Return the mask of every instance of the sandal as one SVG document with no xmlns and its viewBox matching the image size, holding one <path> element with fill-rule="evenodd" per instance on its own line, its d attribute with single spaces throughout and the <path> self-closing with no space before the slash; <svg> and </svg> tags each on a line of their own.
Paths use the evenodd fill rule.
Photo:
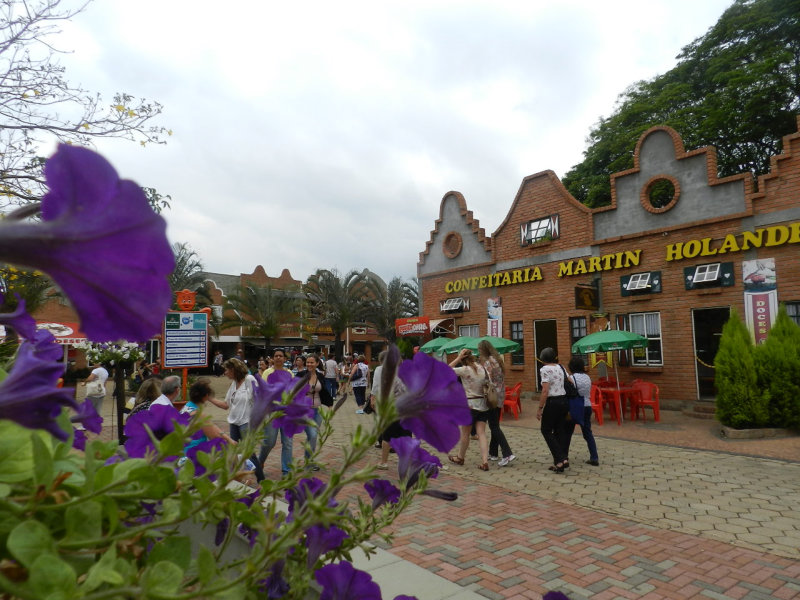
<svg viewBox="0 0 800 600">
<path fill-rule="evenodd" d="M 448 455 L 448 460 L 453 463 L 459 465 L 463 465 L 464 463 L 464 459 L 459 457 L 455 455 Z"/>
<path fill-rule="evenodd" d="M 549 468 L 556 473 L 564 473 L 565 467 L 563 463 L 559 463 Z"/>
<path fill-rule="evenodd" d="M 478 468 L 483 471 L 489 471 L 489 468 L 488 463 L 484 463 L 479 465 L 478 464 Z"/>
</svg>

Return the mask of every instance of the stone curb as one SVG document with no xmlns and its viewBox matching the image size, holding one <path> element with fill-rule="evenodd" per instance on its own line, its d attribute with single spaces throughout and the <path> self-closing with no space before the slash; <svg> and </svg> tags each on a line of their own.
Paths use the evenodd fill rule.
<svg viewBox="0 0 800 600">
<path fill-rule="evenodd" d="M 737 429 L 720 424 L 720 434 L 723 438 L 734 439 L 755 439 L 794 437 L 799 433 L 788 429 L 776 428 L 764 428 L 742 429 Z"/>
</svg>

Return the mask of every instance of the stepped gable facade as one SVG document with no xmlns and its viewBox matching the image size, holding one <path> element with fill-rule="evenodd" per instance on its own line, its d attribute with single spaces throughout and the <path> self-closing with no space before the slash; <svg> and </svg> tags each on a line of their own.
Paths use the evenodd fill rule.
<svg viewBox="0 0 800 600">
<path fill-rule="evenodd" d="M 663 406 L 685 407 L 713 401 L 715 395 L 713 362 L 722 328 L 733 308 L 747 320 L 756 341 L 762 340 L 779 303 L 800 323 L 800 132 L 785 136 L 781 155 L 773 157 L 770 173 L 759 178 L 757 187 L 748 173 L 718 178 L 715 149 L 709 147 L 686 151 L 678 131 L 660 125 L 644 132 L 635 147 L 633 169 L 611 175 L 612 203 L 592 210 L 574 199 L 551 170 L 525 177 L 503 221 L 488 238 L 458 192 L 448 192 L 441 201 L 439 216 L 417 264 L 422 291 L 422 313 L 432 320 L 453 319 L 455 335 L 485 335 L 499 323 L 489 320 L 489 306 L 502 308 L 499 333 L 522 344 L 521 352 L 506 357 L 506 384 L 523 383 L 523 392 L 539 390 L 537 356 L 544 347 L 555 347 L 563 365 L 569 361 L 572 343 L 587 334 L 606 328 L 628 329 L 649 337 L 648 349 L 586 357 L 593 378 L 615 371 L 612 365 L 596 359 L 613 359 L 623 382 L 638 378 L 658 384 Z"/>
</svg>

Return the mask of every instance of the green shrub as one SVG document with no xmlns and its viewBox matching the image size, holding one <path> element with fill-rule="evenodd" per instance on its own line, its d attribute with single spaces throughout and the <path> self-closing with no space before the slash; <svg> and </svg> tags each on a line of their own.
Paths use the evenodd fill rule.
<svg viewBox="0 0 800 600">
<path fill-rule="evenodd" d="M 781 306 L 774 324 L 770 330 L 764 345 L 756 347 L 755 362 L 759 388 L 765 391 L 769 399 L 769 426 L 800 429 L 800 329 L 787 314 L 784 306 Z"/>
<path fill-rule="evenodd" d="M 735 309 L 732 308 L 730 317 L 723 330 L 719 348 L 715 360 L 717 394 L 716 405 L 716 414 L 722 424 L 736 428 L 765 427 L 769 421 L 768 396 L 759 385 L 755 366 L 754 349 L 750 334 Z"/>
</svg>

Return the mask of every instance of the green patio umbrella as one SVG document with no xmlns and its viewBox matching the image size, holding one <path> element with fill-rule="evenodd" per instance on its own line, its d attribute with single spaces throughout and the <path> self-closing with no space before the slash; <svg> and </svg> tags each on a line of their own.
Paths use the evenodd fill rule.
<svg viewBox="0 0 800 600">
<path fill-rule="evenodd" d="M 572 345 L 572 354 L 582 354 L 626 350 L 636 348 L 646 348 L 649 340 L 645 337 L 625 330 L 604 330 L 587 335 L 580 339 Z M 617 367 L 618 359 L 614 363 L 615 374 L 618 391 L 620 386 Z M 621 420 L 622 416 L 621 400 L 617 408 L 618 408 Z M 619 393 L 617 397 L 619 400 Z"/>
<path fill-rule="evenodd" d="M 429 354 L 437 354 L 441 353 L 441 347 L 454 340 L 450 338 L 444 337 L 438 337 L 440 338 L 435 338 L 427 342 L 420 347 L 420 351 Z"/>
<path fill-rule="evenodd" d="M 478 351 L 478 345 L 483 341 L 489 342 L 499 354 L 503 354 L 515 352 L 521 347 L 518 342 L 499 337 L 489 336 L 484 336 L 477 338 L 466 338 L 468 341 L 464 343 L 462 347 L 470 349 L 476 354 Z"/>
<path fill-rule="evenodd" d="M 622 330 L 605 330 L 590 334 L 576 341 L 572 346 L 572 354 L 582 354 L 613 351 L 647 347 L 649 341 L 646 337 L 630 332 Z"/>
<path fill-rule="evenodd" d="M 439 351 L 448 354 L 456 353 L 465 347 L 473 340 L 478 339 L 468 336 L 462 336 L 457 338 L 448 340 L 448 343 L 442 346 Z"/>
</svg>

